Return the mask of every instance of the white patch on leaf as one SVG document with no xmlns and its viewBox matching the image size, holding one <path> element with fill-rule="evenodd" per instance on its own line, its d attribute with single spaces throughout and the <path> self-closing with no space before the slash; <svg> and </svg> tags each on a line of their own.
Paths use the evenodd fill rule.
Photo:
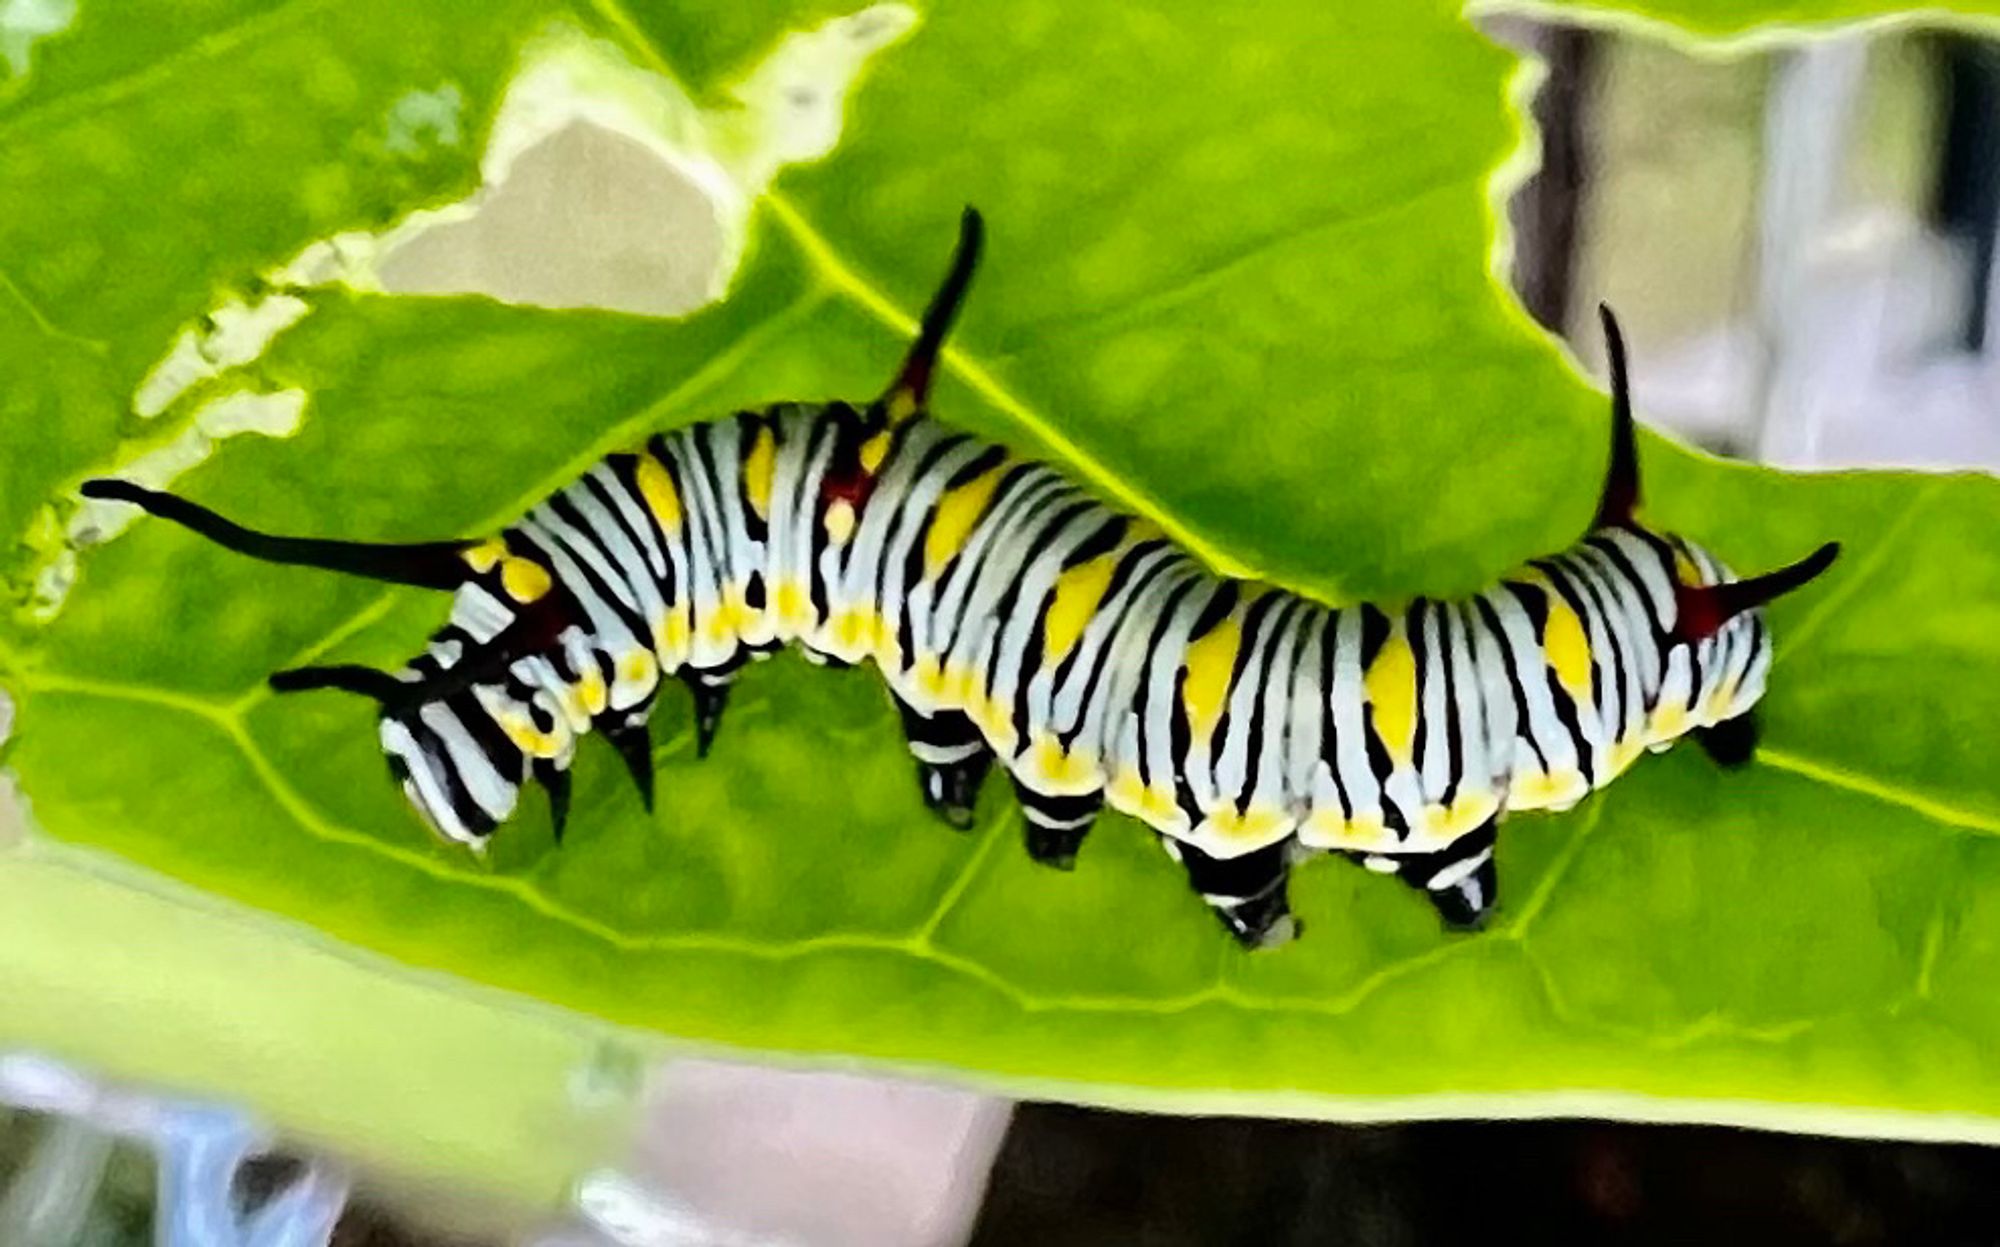
<svg viewBox="0 0 2000 1247">
<path fill-rule="evenodd" d="M 278 334 L 304 317 L 309 308 L 305 301 L 291 294 L 272 294 L 252 303 L 236 298 L 215 309 L 198 325 L 185 330 L 135 389 L 132 411 L 144 418 L 156 417 L 197 384 L 259 359 Z"/>
<path fill-rule="evenodd" d="M 117 467 L 116 475 L 152 488 L 166 488 L 173 480 L 213 455 L 217 443 L 246 432 L 272 437 L 294 436 L 302 422 L 308 396 L 300 389 L 286 389 L 273 392 L 235 391 L 214 397 L 197 408 L 187 426 L 170 439 Z M 75 583 L 81 551 L 116 537 L 141 516 L 137 508 L 120 502 L 77 499 L 58 535 L 29 538 L 43 553 L 33 576 L 27 610 L 31 619 L 45 624 L 59 612 Z"/>
<path fill-rule="evenodd" d="M 769 56 L 733 88 L 731 94 L 744 108 L 725 115 L 738 135 L 741 153 L 733 171 L 739 186 L 752 195 L 761 194 L 784 166 L 820 160 L 833 152 L 842 133 L 846 100 L 862 69 L 875 54 L 906 36 L 917 23 L 916 11 L 902 4 L 886 3 L 829 21 L 816 28 L 787 36 Z"/>
<path fill-rule="evenodd" d="M 0 63 L 6 70 L 4 77 L 18 81 L 26 78 L 30 70 L 36 44 L 67 29 L 73 22 L 78 10 L 77 0 L 0 0 Z"/>
<path fill-rule="evenodd" d="M 457 147 L 462 141 L 462 120 L 465 102 L 463 94 L 456 84 L 447 83 L 433 91 L 412 91 L 398 99 L 390 110 L 385 145 L 390 152 L 405 155 L 416 155 L 436 146 Z"/>
</svg>

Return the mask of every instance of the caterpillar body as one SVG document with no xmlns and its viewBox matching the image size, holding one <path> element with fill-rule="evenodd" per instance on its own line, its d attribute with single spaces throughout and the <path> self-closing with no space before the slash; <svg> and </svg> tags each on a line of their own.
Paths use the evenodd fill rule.
<svg viewBox="0 0 2000 1247">
<path fill-rule="evenodd" d="M 441 835 L 480 848 L 534 780 L 547 787 L 558 839 L 567 818 L 570 766 L 581 737 L 599 730 L 624 758 L 649 810 L 654 782 L 647 718 L 670 676 L 693 691 L 700 754 L 718 730 L 731 682 L 745 663 L 793 643 L 821 662 L 877 665 L 901 714 L 923 801 L 953 826 L 968 827 L 976 791 L 997 760 L 1023 803 L 1027 850 L 1037 861 L 1068 868 L 1104 804 L 1148 823 L 1231 934 L 1253 948 L 1290 939 L 1287 870 L 1303 852 L 1337 851 L 1415 887 L 1452 926 L 1478 926 L 1497 901 L 1494 832 L 1507 811 L 1568 807 L 1621 774 L 1639 754 L 1691 733 L 1725 763 L 1748 758 L 1772 649 L 1759 606 L 1817 576 L 1836 556 L 1834 545 L 1769 575 L 1740 581 L 1703 549 L 1637 521 L 1638 476 L 1621 338 L 1605 310 L 1614 399 L 1610 466 L 1596 521 L 1581 542 L 1465 599 L 1335 608 L 1214 574 L 1147 523 L 1114 512 L 1059 473 L 935 421 L 927 410 L 932 369 L 976 266 L 983 227 L 968 208 L 952 266 L 893 385 L 873 403 L 785 403 L 690 427 L 608 457 L 494 538 L 387 545 L 272 536 L 244 528 L 180 497 L 109 478 L 85 483 L 85 496 L 127 501 L 250 556 L 454 592 L 449 621 L 401 673 L 331 665 L 275 673 L 279 691 L 334 687 L 375 699 L 389 766 L 418 812 Z"/>
</svg>

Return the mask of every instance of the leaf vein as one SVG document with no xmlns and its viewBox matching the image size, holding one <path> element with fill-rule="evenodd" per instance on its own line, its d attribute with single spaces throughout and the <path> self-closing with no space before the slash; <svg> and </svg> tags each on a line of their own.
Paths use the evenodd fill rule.
<svg viewBox="0 0 2000 1247">
<path fill-rule="evenodd" d="M 242 47 L 300 20 L 315 9 L 332 7 L 328 0 L 285 0 L 274 8 L 206 33 L 133 71 L 93 84 L 70 95 L 30 104 L 0 116 L 0 136 L 10 135 L 29 122 L 73 120 L 147 91 L 163 81 L 171 80 L 184 65 L 239 51 Z"/>
<path fill-rule="evenodd" d="M 1755 757 L 1757 762 L 1826 785 L 1854 792 L 1910 811 L 1932 821 L 1955 828 L 2000 836 L 2000 818 L 1964 809 L 1926 797 L 1910 790 L 1785 751 L 1759 747 Z"/>
<path fill-rule="evenodd" d="M 1812 636 L 1887 563 L 1890 553 L 1912 528 L 1915 520 L 1928 504 L 1946 488 L 1950 478 L 1940 478 L 1916 493 L 1874 544 L 1867 557 L 1849 571 L 1838 586 L 1826 593 L 1788 632 L 1785 645 L 1774 655 L 1773 666 L 1789 657 L 1794 657 Z"/>
</svg>

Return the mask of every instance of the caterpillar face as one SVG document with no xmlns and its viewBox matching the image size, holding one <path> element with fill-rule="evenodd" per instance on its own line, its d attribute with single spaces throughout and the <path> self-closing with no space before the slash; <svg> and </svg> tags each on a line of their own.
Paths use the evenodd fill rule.
<svg viewBox="0 0 2000 1247">
<path fill-rule="evenodd" d="M 1773 640 L 1762 608 L 1750 608 L 1732 616 L 1706 638 L 1683 642 L 1691 672 L 1687 731 L 1720 763 L 1734 767 L 1750 760 L 1758 735 L 1753 709 L 1763 695 L 1773 659 Z M 1741 581 L 1716 555 L 1691 542 L 1675 537 L 1673 567 L 1676 588 L 1705 591 Z"/>
<path fill-rule="evenodd" d="M 818 662 L 875 666 L 901 718 L 922 802 L 954 827 L 969 827 L 980 783 L 997 765 L 1021 800 L 1028 855 L 1067 870 L 1106 804 L 1149 826 L 1226 929 L 1248 947 L 1283 942 L 1300 929 L 1286 899 L 1289 866 L 1308 851 L 1338 852 L 1416 889 L 1454 927 L 1478 926 L 1497 902 L 1496 830 L 1509 811 L 1567 808 L 1615 779 L 1641 755 L 1690 734 L 1725 763 L 1748 758 L 1772 649 L 1759 607 L 1825 570 L 1835 546 L 1765 576 L 1739 579 L 1703 548 L 1639 524 L 1637 463 L 1621 341 L 1607 311 L 1613 389 L 1612 456 L 1594 525 L 1573 548 L 1529 564 L 1471 598 L 1331 608 L 1278 589 L 1223 579 L 1145 524 L 1116 513 L 1060 473 L 932 420 L 926 406 L 933 367 L 972 272 L 981 225 L 968 210 L 959 251 L 896 381 L 873 403 L 785 403 L 680 429 L 608 457 L 494 538 L 372 546 L 257 534 L 180 498 L 116 481 L 89 482 L 86 495 L 132 502 L 248 555 L 454 592 L 450 617 L 426 651 L 398 674 L 341 665 L 274 674 L 278 691 L 335 687 L 374 699 L 388 765 L 419 815 L 443 837 L 478 848 L 511 815 L 530 779 L 546 789 L 558 840 L 566 824 L 575 741 L 596 731 L 616 748 L 650 810 L 654 770 L 647 719 L 662 682 L 675 676 L 694 697 L 697 752 L 706 754 L 741 666 L 790 643 Z"/>
<path fill-rule="evenodd" d="M 470 756 L 465 720 L 454 715 L 448 730 L 421 716 L 385 715 L 379 721 L 379 737 L 391 771 L 412 807 L 434 833 L 481 851 L 495 828 L 514 811 L 525 767 L 510 778 L 501 773 L 490 755 Z"/>
</svg>

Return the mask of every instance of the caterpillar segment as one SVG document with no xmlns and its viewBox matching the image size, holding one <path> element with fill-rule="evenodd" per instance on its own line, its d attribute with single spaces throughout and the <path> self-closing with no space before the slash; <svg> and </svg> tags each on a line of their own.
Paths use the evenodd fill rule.
<svg viewBox="0 0 2000 1247">
<path fill-rule="evenodd" d="M 874 664 L 899 711 L 921 801 L 952 827 L 967 828 L 988 770 L 1004 769 L 1023 807 L 1026 849 L 1038 863 L 1070 869 L 1104 806 L 1148 824 L 1228 931 L 1248 947 L 1283 943 L 1299 930 L 1287 898 L 1288 871 L 1301 856 L 1332 853 L 1403 881 L 1455 929 L 1480 926 L 1497 904 L 1496 828 L 1513 811 L 1568 808 L 1621 775 L 1640 755 L 1691 734 L 1722 764 L 1748 760 L 1772 649 L 1760 607 L 1825 571 L 1834 545 L 1768 575 L 1739 580 L 1707 551 L 1639 521 L 1640 481 L 1622 338 L 1604 310 L 1613 395 L 1610 464 L 1592 527 L 1570 550 L 1529 563 L 1469 598 L 1330 608 L 1279 589 L 1220 578 L 1143 521 L 1116 514 L 1058 472 L 932 419 L 930 381 L 979 257 L 981 219 L 968 209 L 951 267 L 894 382 L 873 402 L 783 403 L 659 435 L 601 462 L 494 537 L 379 545 L 262 534 L 181 498 L 115 479 L 86 482 L 86 496 L 127 501 L 247 556 L 453 593 L 449 616 L 422 654 L 396 673 L 339 664 L 276 673 L 280 692 L 335 689 L 373 700 L 390 769 L 419 813 L 442 835 L 477 848 L 513 813 L 528 782 L 546 788 L 557 837 L 566 831 L 572 764 L 582 737 L 603 733 L 651 809 L 655 774 L 649 716 L 670 677 L 693 695 L 697 753 L 709 752 L 740 669 L 788 645 L 825 665 Z"/>
</svg>

